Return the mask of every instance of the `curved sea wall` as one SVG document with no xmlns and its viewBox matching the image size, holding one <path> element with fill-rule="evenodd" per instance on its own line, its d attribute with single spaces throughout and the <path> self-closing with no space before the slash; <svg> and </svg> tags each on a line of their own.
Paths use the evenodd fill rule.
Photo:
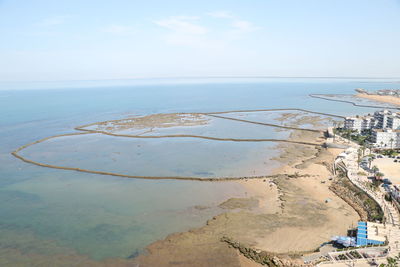
<svg viewBox="0 0 400 267">
<path fill-rule="evenodd" d="M 269 139 L 233 138 L 223 138 L 208 136 L 182 134 L 153 136 L 121 134 L 104 131 L 87 129 L 87 127 L 101 123 L 118 122 L 122 120 L 108 120 L 110 121 L 97 122 L 75 127 L 74 129 L 80 132 L 75 133 L 63 134 L 47 137 L 19 147 L 11 153 L 15 157 L 27 163 L 43 167 L 50 168 L 82 172 L 103 175 L 107 175 L 125 178 L 150 179 L 154 180 L 169 179 L 183 180 L 204 181 L 227 181 L 254 178 L 259 178 L 272 177 L 270 176 L 227 177 L 214 178 L 202 177 L 167 176 L 164 177 L 133 175 L 80 168 L 48 164 L 36 161 L 23 156 L 18 153 L 29 147 L 55 138 L 89 134 L 100 134 L 117 137 L 144 139 L 177 138 L 196 138 L 217 141 L 240 142 L 276 142 L 287 143 L 310 146 L 321 146 L 324 144 L 318 143 L 280 139 Z M 214 114 L 222 114 L 242 112 L 278 111 L 298 111 L 327 116 L 342 118 L 341 116 L 330 114 L 310 111 L 302 109 L 290 108 L 288 109 L 269 109 L 247 110 L 238 110 L 217 112 L 199 113 L 176 113 L 179 114 L 198 114 L 229 120 L 239 121 L 246 123 L 255 124 L 272 127 L 282 128 L 290 130 L 303 131 L 322 133 L 322 131 L 314 129 L 285 126 L 275 124 L 252 121 L 216 115 Z"/>
</svg>

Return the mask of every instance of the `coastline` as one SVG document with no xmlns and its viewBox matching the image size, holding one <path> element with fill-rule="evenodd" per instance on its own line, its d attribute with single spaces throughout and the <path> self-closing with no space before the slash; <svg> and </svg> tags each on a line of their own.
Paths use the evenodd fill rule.
<svg viewBox="0 0 400 267">
<path fill-rule="evenodd" d="M 107 253 L 117 247 L 113 245 L 117 243 L 128 251 L 117 258 L 108 258 L 103 261 L 113 266 L 118 265 L 117 260 L 122 265 L 124 261 L 127 266 L 136 266 L 132 261 L 137 252 L 141 252 L 144 247 L 159 239 L 163 239 L 169 234 L 175 232 L 182 232 L 187 230 L 204 226 L 207 220 L 211 219 L 214 214 L 206 216 L 191 216 L 197 223 L 182 230 L 167 230 L 156 238 L 146 242 L 137 250 L 133 240 L 141 238 L 143 233 L 133 234 L 121 225 L 136 229 L 136 210 L 143 208 L 135 206 L 146 203 L 146 211 L 151 211 L 159 207 L 158 203 L 164 204 L 176 198 L 181 199 L 180 195 L 188 195 L 186 199 L 193 200 L 195 196 L 194 192 L 201 192 L 199 186 L 208 186 L 209 182 L 181 182 L 171 181 L 171 185 L 176 182 L 178 190 L 169 190 L 162 185 L 170 183 L 170 181 L 148 181 L 125 179 L 118 179 L 118 177 L 99 176 L 94 174 L 79 173 L 54 169 L 41 168 L 21 162 L 7 155 L 3 160 L 5 179 L 16 182 L 16 186 L 4 186 L 2 196 L 10 196 L 4 203 L 2 211 L 5 215 L 3 219 L 3 223 L 13 223 L 15 215 L 7 210 L 17 212 L 21 214 L 20 226 L 33 231 L 40 229 L 37 225 L 42 225 L 44 229 L 52 229 L 52 239 L 62 241 L 67 240 L 61 231 L 65 229 L 69 231 L 68 236 L 79 233 L 82 238 L 75 238 L 74 243 L 62 249 L 58 249 L 58 255 L 49 257 L 49 261 L 56 261 L 59 256 L 60 266 L 64 259 L 62 254 L 69 255 L 67 249 L 75 249 L 76 244 L 88 243 L 96 254 L 103 250 Z M 55 125 L 52 120 L 39 125 L 51 127 L 39 127 L 35 124 L 25 124 L 20 127 L 10 127 L 10 135 L 3 139 L 3 150 L 4 154 L 9 152 L 19 145 L 53 134 L 62 133 L 76 125 L 77 118 L 68 118 L 65 111 L 64 117 L 59 117 Z M 4 244 L 10 244 L 15 247 L 15 253 L 7 252 L 2 262 L 8 259 L 9 264 L 31 260 L 34 264 L 40 260 L 42 265 L 50 248 L 43 245 L 39 246 L 37 240 L 46 242 L 46 235 L 38 235 L 30 244 L 39 249 L 32 249 L 24 247 L 27 234 L 21 231 L 21 242 L 14 245 L 15 236 L 10 235 L 10 240 L 4 240 Z M 279 195 L 277 190 L 264 191 L 269 190 L 270 180 L 266 183 L 262 181 L 249 179 L 246 183 L 245 179 L 233 182 L 218 182 L 218 186 L 225 187 L 234 182 L 236 187 L 245 186 L 249 196 L 254 192 L 255 197 L 265 197 L 264 201 L 259 199 L 260 208 L 271 208 L 266 214 L 274 213 L 273 208 L 281 212 L 280 203 L 287 204 L 277 199 Z M 176 219 L 170 221 L 180 221 L 182 216 L 187 216 L 206 213 L 206 210 L 197 211 L 201 208 L 215 207 L 227 201 L 229 197 L 234 197 L 233 193 L 229 195 L 227 188 L 223 188 L 211 195 L 217 195 L 221 192 L 217 201 L 213 201 L 210 205 L 202 205 L 201 198 L 208 199 L 211 194 L 210 190 L 204 191 L 209 193 L 199 197 L 199 201 L 183 201 L 177 204 L 190 207 L 176 211 Z M 328 112 L 337 112 L 353 114 L 360 108 L 341 102 L 325 102 L 321 100 L 313 99 L 307 107 L 307 101 L 294 101 L 289 97 L 286 102 L 276 100 L 277 104 L 284 103 L 288 106 L 298 106 Z M 158 225 L 167 225 L 167 219 L 164 212 L 159 212 L 149 219 L 141 217 L 140 226 L 144 225 L 149 232 L 156 232 Z M 115 218 L 115 232 L 109 232 L 107 237 L 103 235 L 104 229 L 95 228 L 97 225 L 109 221 L 102 218 L 114 218 L 113 211 L 127 211 L 126 215 L 133 214 L 132 218 L 127 216 Z M 30 200 L 25 204 L 19 205 L 21 193 L 34 193 L 33 196 L 46 197 L 50 201 L 61 204 L 59 206 L 51 207 Z M 89 122 L 100 119 L 104 120 L 117 117 L 111 112 L 104 115 L 93 107 L 93 111 L 96 111 L 96 115 L 91 117 L 77 110 L 76 112 L 80 114 L 79 123 Z M 78 261 L 80 265 L 91 265 L 96 266 L 102 264 L 96 259 L 91 259 L 93 252 L 81 254 L 82 258 L 87 257 L 86 260 L 74 255 L 68 256 L 72 265 Z M 228 206 L 243 206 L 236 211 L 251 212 L 260 212 L 260 209 L 256 210 L 252 201 L 243 201 L 243 203 L 231 201 Z M 261 97 L 251 98 L 248 105 L 258 106 L 274 107 L 274 98 L 263 98 L 264 102 L 257 105 L 253 101 Z M 239 259 L 238 265 L 255 264 L 237 252 L 234 260 Z M 162 112 L 169 109 L 159 103 L 150 111 L 155 112 Z M 40 220 L 34 220 L 38 223 L 31 224 L 36 215 L 46 208 L 48 212 L 40 216 Z M 80 222 L 88 218 L 96 218 L 91 225 L 84 225 Z M 85 230 L 92 230 L 94 239 L 88 239 L 92 236 L 86 237 Z M 304 153 L 296 149 L 296 146 L 290 146 L 289 150 L 300 154 Z M 217 107 L 223 110 L 231 107 L 225 106 L 225 102 L 221 101 L 221 106 Z M 79 210 L 74 211 L 74 203 L 79 200 Z M 281 156 L 288 160 L 292 158 L 291 153 Z M 141 191 L 135 194 L 135 184 L 142 185 L 138 187 Z M 148 112 L 139 108 L 134 105 L 134 109 L 138 112 Z M 161 223 L 152 225 L 148 223 L 150 219 Z M 218 213 L 235 212 L 227 208 Z M 180 186 L 184 184 L 193 184 L 192 188 Z M 114 243 L 107 241 L 108 236 L 114 238 Z M 121 103 L 121 111 L 129 109 Z M 85 215 L 79 211 L 84 208 L 88 211 Z M 210 103 L 206 102 L 204 107 L 213 107 Z M 376 104 L 378 106 L 390 106 L 389 104 Z M 284 142 L 280 152 L 285 152 Z M 347 98 L 357 103 L 362 103 L 366 101 L 357 101 Z M 279 150 L 272 156 L 280 156 Z M 28 180 L 20 181 L 24 175 Z M 168 194 L 159 194 L 166 191 L 172 192 Z M 309 159 L 314 155 L 311 149 Z M 235 198 L 245 198 L 244 194 Z M 118 240 L 119 232 L 123 238 Z M 284 131 L 286 130 L 277 128 L 276 131 Z M 201 103 L 198 109 L 204 109 Z M 69 198 L 71 191 L 74 198 Z M 274 189 L 276 183 L 271 183 Z M 136 194 L 138 197 L 128 197 Z M 60 219 L 52 220 L 55 216 Z M 295 91 L 295 95 L 302 92 Z M 332 90 L 336 88 L 333 83 Z M 23 253 L 18 255 L 18 250 Z M 99 190 L 100 186 L 105 190 Z M 161 196 L 169 196 L 167 199 Z M 103 207 L 109 207 L 106 211 Z M 318 185 L 317 181 L 312 183 Z M 94 97 L 100 94 L 93 94 Z M 250 161 L 249 166 L 253 167 Z M 299 176 L 296 180 L 302 179 Z M 15 193 L 9 190 L 16 190 Z M 314 125 L 306 126 L 310 128 Z M 277 168 L 276 173 L 280 173 Z M 307 176 L 303 180 L 307 181 Z M 150 189 L 153 194 L 149 194 Z M 28 109 L 34 114 L 33 110 Z M 122 114 L 117 116 L 126 116 Z M 227 102 L 231 105 L 235 104 Z M 264 144 L 260 143 L 256 146 Z M 86 262 L 90 260 L 90 264 Z"/>
<path fill-rule="evenodd" d="M 392 96 L 373 95 L 369 94 L 363 94 L 359 93 L 354 96 L 367 99 L 384 103 L 392 104 L 396 105 L 400 105 L 400 98 Z"/>
<path fill-rule="evenodd" d="M 163 239 L 150 244 L 147 248 L 148 253 L 140 255 L 133 260 L 141 266 L 169 266 L 177 263 L 187 266 L 209 266 L 211 262 L 217 266 L 261 266 L 246 258 L 228 244 L 220 239 L 227 238 L 253 248 L 271 253 L 298 265 L 304 264 L 299 257 L 306 252 L 312 252 L 334 235 L 345 235 L 348 229 L 358 221 L 359 217 L 356 211 L 329 189 L 330 182 L 328 178 L 331 174 L 328 169 L 333 160 L 343 150 L 337 149 L 310 148 L 294 144 L 280 145 L 280 161 L 286 165 L 274 170 L 275 178 L 261 178 L 237 181 L 247 189 L 247 198 L 241 199 L 229 199 L 223 203 L 231 202 L 233 208 L 207 221 L 205 226 L 193 229 L 186 232 L 172 234 Z M 325 141 L 319 134 L 303 134 L 294 132 L 290 138 L 301 138 L 306 141 L 313 140 L 317 142 Z M 248 200 L 256 200 L 256 203 Z"/>
<path fill-rule="evenodd" d="M 234 249 L 226 242 L 220 241 L 225 238 L 285 258 L 298 264 L 303 263 L 298 257 L 305 252 L 311 252 L 330 239 L 331 235 L 345 234 L 346 230 L 358 219 L 358 215 L 344 202 L 329 190 L 329 165 L 340 151 L 333 149 L 323 149 L 321 146 L 325 140 L 320 130 L 293 130 L 288 141 L 277 145 L 280 155 L 274 159 L 285 165 L 273 171 L 273 175 L 258 177 L 245 177 L 234 180 L 246 189 L 246 196 L 241 198 L 229 198 L 218 205 L 223 211 L 218 215 L 207 221 L 205 226 L 180 233 L 171 234 L 164 239 L 154 242 L 147 247 L 148 254 L 143 254 L 134 259 L 126 259 L 142 266 L 170 266 L 178 263 L 193 266 L 209 266 L 211 262 L 215 265 L 230 266 L 256 266 L 255 262 L 251 261 Z M 349 222 L 344 225 L 343 221 Z"/>
</svg>

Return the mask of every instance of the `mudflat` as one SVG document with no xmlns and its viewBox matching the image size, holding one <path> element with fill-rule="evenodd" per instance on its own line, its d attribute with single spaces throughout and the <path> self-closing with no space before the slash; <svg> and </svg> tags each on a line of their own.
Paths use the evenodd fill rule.
<svg viewBox="0 0 400 267">
<path fill-rule="evenodd" d="M 277 175 L 271 179 L 264 178 L 239 181 L 247 188 L 247 199 L 231 199 L 221 203 L 228 211 L 211 219 L 202 227 L 185 232 L 172 234 L 163 240 L 157 241 L 147 247 L 148 253 L 135 258 L 135 262 L 143 266 L 245 266 L 258 266 L 255 262 L 246 259 L 224 240 L 228 239 L 258 250 L 274 254 L 295 264 L 301 265 L 300 255 L 317 249 L 322 243 L 330 240 L 332 235 L 345 235 L 348 228 L 355 225 L 360 216 L 346 203 L 329 190 L 330 165 L 340 150 L 289 144 L 280 147 L 282 156 L 276 157 L 287 165 L 275 171 Z M 292 138 L 301 138 L 305 141 L 313 140 L 320 143 L 324 139 L 318 133 L 302 134 L 294 132 Z"/>
<path fill-rule="evenodd" d="M 142 129 L 149 128 L 149 129 L 157 127 L 158 128 L 167 128 L 181 126 L 189 126 L 204 125 L 208 123 L 210 119 L 201 114 L 193 113 L 184 114 L 180 113 L 161 113 L 159 114 L 154 114 L 143 116 L 138 116 L 130 118 L 117 120 L 113 120 L 93 123 L 81 126 L 79 128 L 87 128 L 92 130 L 112 132 L 130 129 Z"/>
</svg>

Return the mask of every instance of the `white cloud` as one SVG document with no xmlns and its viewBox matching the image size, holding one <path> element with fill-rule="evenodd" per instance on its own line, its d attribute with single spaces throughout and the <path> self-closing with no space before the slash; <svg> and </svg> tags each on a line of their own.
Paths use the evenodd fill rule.
<svg viewBox="0 0 400 267">
<path fill-rule="evenodd" d="M 236 34 L 236 35 L 245 33 L 252 32 L 259 29 L 259 28 L 255 26 L 250 22 L 239 18 L 228 11 L 214 11 L 216 12 L 211 12 L 207 13 L 207 15 L 215 18 L 219 18 L 227 20 L 231 22 L 231 27 L 233 28 L 230 32 L 230 34 Z"/>
<path fill-rule="evenodd" d="M 160 26 L 181 34 L 199 35 L 203 35 L 207 33 L 208 29 L 204 27 L 194 23 L 192 22 L 200 19 L 198 17 L 178 16 L 173 16 L 166 19 L 162 20 L 155 21 L 156 24 Z"/>
<path fill-rule="evenodd" d="M 227 19 L 235 17 L 230 13 L 232 12 L 226 11 L 214 11 L 216 12 L 211 12 L 207 13 L 207 15 L 215 18 L 223 18 Z"/>
<path fill-rule="evenodd" d="M 113 24 L 103 28 L 102 31 L 108 33 L 116 35 L 127 35 L 131 34 L 135 32 L 135 29 L 132 27 L 123 25 Z"/>
<path fill-rule="evenodd" d="M 256 31 L 259 28 L 255 26 L 251 22 L 243 20 L 235 20 L 232 22 L 232 26 L 236 32 L 237 31 L 239 33 L 244 33 Z"/>
<path fill-rule="evenodd" d="M 248 21 L 240 19 L 226 11 L 209 12 L 206 17 L 188 16 L 172 16 L 165 19 L 154 21 L 155 24 L 168 30 L 168 31 L 164 37 L 165 41 L 169 44 L 199 47 L 217 48 L 226 47 L 231 42 L 241 38 L 244 34 L 252 32 L 259 28 Z M 210 23 L 206 19 L 210 20 L 210 17 L 220 18 L 226 21 L 225 29 L 215 28 L 216 29 L 207 28 L 199 24 L 200 19 L 204 20 L 206 23 Z"/>
</svg>

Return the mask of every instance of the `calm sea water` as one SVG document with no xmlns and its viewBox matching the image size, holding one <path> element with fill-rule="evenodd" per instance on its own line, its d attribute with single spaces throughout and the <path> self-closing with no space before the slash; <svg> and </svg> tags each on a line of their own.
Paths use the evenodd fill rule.
<svg viewBox="0 0 400 267">
<path fill-rule="evenodd" d="M 253 80 L 201 80 L 195 81 L 173 80 L 163 83 L 157 80 L 143 82 L 127 81 L 82 83 L 0 84 L 0 214 L 0 250 L 12 247 L 15 251 L 44 256 L 57 253 L 67 254 L 73 251 L 97 260 L 112 257 L 127 257 L 140 251 L 148 244 L 173 232 L 181 231 L 204 224 L 206 219 L 220 212 L 216 205 L 231 196 L 245 196 L 245 189 L 233 182 L 215 183 L 180 181 L 149 181 L 102 176 L 43 168 L 24 163 L 12 157 L 9 152 L 22 145 L 51 135 L 73 132 L 73 127 L 81 124 L 136 115 L 171 112 L 206 112 L 245 109 L 280 108 L 300 108 L 342 115 L 372 112 L 371 108 L 360 108 L 344 103 L 325 101 L 308 97 L 309 93 L 330 94 L 350 94 L 356 88 L 377 89 L 391 87 L 384 81 L 373 81 L 290 79 L 257 79 Z M 203 154 L 212 153 L 216 149 L 225 149 L 225 155 L 233 157 L 242 151 L 228 144 L 213 146 L 208 142 L 203 148 Z M 269 155 L 255 153 L 251 158 L 271 156 L 274 152 L 270 145 L 258 143 L 245 148 L 247 152 L 260 151 L 260 146 L 266 146 Z M 194 158 L 188 165 L 182 166 L 180 171 L 184 173 L 205 171 L 197 165 L 199 158 Z M 100 167 L 102 160 L 99 154 L 91 154 L 90 142 L 83 142 L 87 147 L 87 156 L 96 160 L 89 161 L 92 167 Z M 229 175 L 234 166 L 227 160 L 216 163 L 220 171 Z M 57 161 L 57 155 L 37 152 L 36 156 Z M 193 143 L 182 141 L 189 148 L 178 151 L 175 155 L 185 156 Z M 71 164 L 76 163 L 79 156 L 73 149 L 68 159 Z M 150 167 L 148 159 L 139 162 L 143 173 Z M 154 169 L 154 175 L 168 174 L 162 169 Z M 158 157 L 168 157 L 168 153 L 164 155 L 154 150 Z M 173 146 L 169 141 L 158 141 L 168 146 Z M 128 167 L 121 163 L 116 169 Z M 200 210 L 196 206 L 209 207 Z M 172 163 L 167 161 L 163 163 L 167 166 Z M 137 157 L 131 160 L 141 160 Z"/>
</svg>

